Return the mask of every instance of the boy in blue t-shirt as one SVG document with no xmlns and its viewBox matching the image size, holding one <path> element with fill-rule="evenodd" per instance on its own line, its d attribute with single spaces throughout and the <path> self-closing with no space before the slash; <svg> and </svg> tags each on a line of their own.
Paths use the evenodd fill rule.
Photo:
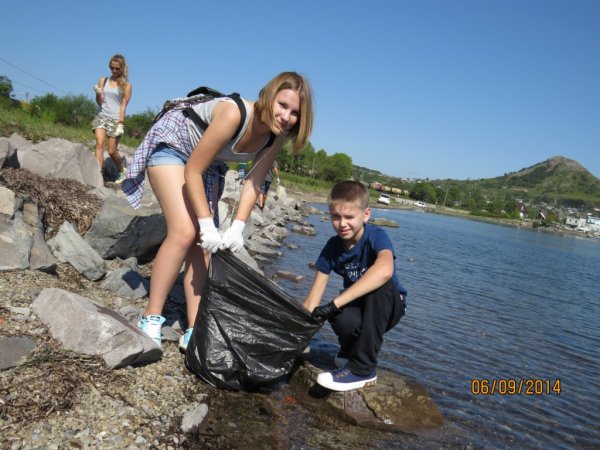
<svg viewBox="0 0 600 450">
<path fill-rule="evenodd" d="M 315 280 L 303 305 L 312 313 L 312 319 L 318 322 L 329 321 L 338 338 L 340 350 L 334 361 L 339 369 L 319 374 L 316 381 L 320 385 L 335 391 L 346 391 L 374 385 L 377 379 L 376 373 L 377 357 L 383 341 L 383 335 L 398 323 L 405 311 L 404 299 L 408 292 L 400 283 L 395 271 L 395 257 L 392 243 L 385 231 L 378 226 L 367 223 L 371 212 L 368 206 L 368 191 L 361 183 L 354 181 L 344 181 L 335 185 L 330 192 L 328 201 L 332 225 L 337 235 L 328 240 L 317 261 Z M 331 270 L 342 276 L 344 290 L 328 304 L 320 306 Z"/>
</svg>

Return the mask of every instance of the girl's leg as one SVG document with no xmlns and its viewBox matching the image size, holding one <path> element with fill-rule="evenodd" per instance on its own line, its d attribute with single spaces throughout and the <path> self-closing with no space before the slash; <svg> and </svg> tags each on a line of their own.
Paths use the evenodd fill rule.
<svg viewBox="0 0 600 450">
<path fill-rule="evenodd" d="M 184 287 L 186 295 L 186 303 L 196 304 L 196 312 L 200 295 L 189 284 L 196 282 L 201 274 L 202 270 L 197 273 L 189 266 L 196 267 L 198 258 L 203 260 L 203 250 L 195 244 L 197 237 L 196 220 L 185 191 L 184 166 L 180 165 L 161 165 L 147 168 L 150 184 L 164 214 L 167 224 L 167 235 L 155 258 L 150 283 L 150 290 L 149 301 L 143 316 L 161 315 L 168 294 L 172 287 L 185 260 L 186 270 L 185 277 L 188 281 Z"/>
<path fill-rule="evenodd" d="M 192 244 L 185 259 L 184 284 L 184 289 L 186 301 L 186 308 L 188 325 L 188 329 L 194 326 L 199 308 L 202 293 L 207 275 L 207 269 L 210 258 L 208 252 L 203 251 L 201 247 Z"/>
<path fill-rule="evenodd" d="M 95 128 L 94 132 L 96 140 L 95 153 L 96 158 L 101 171 L 103 173 L 104 165 L 104 147 L 106 139 L 107 133 L 105 129 L 101 128 Z"/>
<path fill-rule="evenodd" d="M 109 136 L 108 139 L 108 152 L 113 162 L 114 162 L 119 173 L 123 171 L 122 161 L 121 156 L 117 148 L 118 142 L 118 138 L 114 138 Z"/>
</svg>

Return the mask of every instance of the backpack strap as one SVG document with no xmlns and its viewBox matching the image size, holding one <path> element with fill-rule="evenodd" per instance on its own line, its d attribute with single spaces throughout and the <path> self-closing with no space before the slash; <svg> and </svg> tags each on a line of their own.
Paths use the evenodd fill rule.
<svg viewBox="0 0 600 450">
<path fill-rule="evenodd" d="M 194 95 L 203 94 L 214 96 L 217 98 L 222 97 L 230 98 L 235 101 L 240 111 L 240 121 L 236 130 L 232 139 L 236 139 L 241 131 L 245 122 L 247 115 L 245 106 L 242 99 L 238 93 L 233 93 L 229 95 L 224 95 L 217 91 L 205 87 L 201 87 L 189 93 Z M 185 115 L 199 127 L 205 130 L 208 128 L 208 124 L 196 113 L 192 107 L 187 107 L 182 110 Z"/>
<path fill-rule="evenodd" d="M 267 142 L 262 148 L 261 150 L 269 147 L 273 144 L 277 136 L 271 131 L 270 134 L 269 138 Z"/>
<path fill-rule="evenodd" d="M 108 77 L 104 77 L 103 85 L 103 89 L 105 87 L 108 80 Z"/>
</svg>

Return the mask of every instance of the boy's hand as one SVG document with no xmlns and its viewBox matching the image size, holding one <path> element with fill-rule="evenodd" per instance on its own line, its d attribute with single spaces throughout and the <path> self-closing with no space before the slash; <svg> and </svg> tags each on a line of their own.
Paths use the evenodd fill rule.
<svg viewBox="0 0 600 450">
<path fill-rule="evenodd" d="M 321 306 L 314 309 L 311 315 L 311 320 L 318 323 L 323 323 L 328 320 L 336 316 L 341 313 L 341 310 L 337 307 L 333 301 L 325 305 Z"/>
</svg>

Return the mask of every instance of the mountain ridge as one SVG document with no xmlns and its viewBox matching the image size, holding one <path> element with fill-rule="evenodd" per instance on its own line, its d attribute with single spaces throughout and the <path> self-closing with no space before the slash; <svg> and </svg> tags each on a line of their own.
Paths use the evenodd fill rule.
<svg viewBox="0 0 600 450">
<path fill-rule="evenodd" d="M 555 203 L 560 200 L 562 203 L 574 206 L 600 206 L 600 180 L 596 177 L 577 161 L 560 155 L 556 155 L 536 164 L 497 177 L 465 180 L 447 179 L 426 180 L 432 185 L 443 188 L 452 187 L 465 191 L 480 190 L 482 195 L 488 198 L 494 198 L 510 196 L 514 198 L 526 197 L 532 201 Z M 379 172 L 355 166 L 355 178 L 371 183 L 376 181 L 386 185 L 410 190 L 409 186 L 415 182 L 399 178 L 390 177 Z"/>
</svg>

